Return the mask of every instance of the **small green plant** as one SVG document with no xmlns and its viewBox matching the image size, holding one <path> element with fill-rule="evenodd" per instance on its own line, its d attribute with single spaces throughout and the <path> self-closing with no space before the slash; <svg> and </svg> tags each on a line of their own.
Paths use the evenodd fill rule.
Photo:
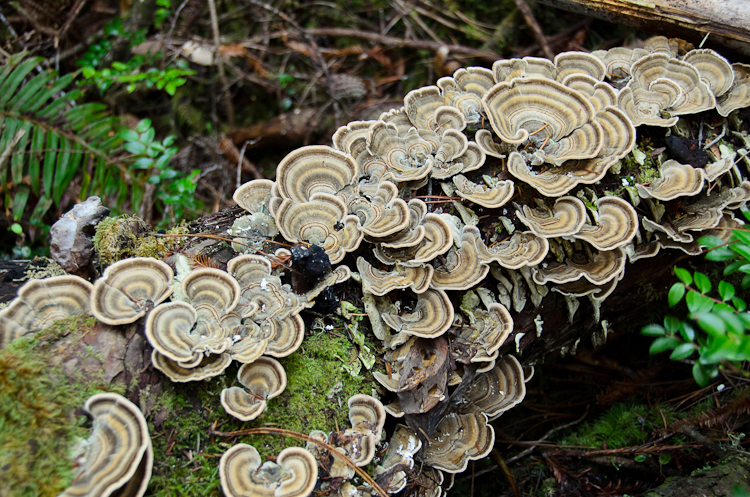
<svg viewBox="0 0 750 497">
<path fill-rule="evenodd" d="M 146 29 L 141 29 L 134 33 L 126 32 L 121 18 L 116 18 L 104 27 L 105 39 L 90 46 L 88 50 L 77 63 L 82 69 L 83 77 L 103 92 L 114 85 L 123 84 L 131 94 L 140 82 L 148 88 L 155 87 L 173 96 L 177 88 L 186 83 L 186 76 L 192 75 L 196 72 L 189 69 L 187 60 L 179 60 L 172 65 L 162 68 L 156 67 L 161 56 L 157 54 L 137 54 L 125 61 L 114 61 L 107 66 L 106 61 L 111 55 L 118 39 L 127 40 L 131 49 L 146 40 Z M 170 0 L 159 0 L 154 22 L 157 30 L 169 14 Z"/>
<path fill-rule="evenodd" d="M 132 154 L 133 163 L 130 168 L 141 181 L 132 183 L 132 204 L 135 211 L 142 202 L 146 183 L 158 186 L 156 192 L 157 208 L 170 211 L 168 216 L 163 217 L 161 224 L 167 224 L 183 218 L 187 211 L 197 211 L 203 208 L 202 203 L 194 198 L 200 169 L 195 169 L 186 177 L 169 166 L 169 162 L 179 148 L 173 146 L 175 136 L 168 136 L 161 141 L 155 140 L 155 132 L 150 119 L 144 119 L 138 123 L 135 130 L 129 129 L 120 130 L 119 135 L 124 141 L 123 148 Z"/>
<path fill-rule="evenodd" d="M 674 307 L 684 300 L 687 307 L 687 319 L 681 319 L 669 314 L 664 318 L 663 325 L 651 324 L 640 330 L 643 335 L 658 337 L 650 346 L 650 354 L 672 350 L 670 358 L 674 360 L 686 360 L 697 354 L 693 369 L 693 375 L 698 385 L 705 386 L 717 375 L 721 365 L 733 365 L 738 368 L 741 362 L 750 359 L 750 314 L 747 310 L 747 304 L 737 293 L 733 284 L 723 279 L 714 285 L 708 276 L 700 272 L 691 272 L 678 266 L 673 270 L 680 281 L 673 285 L 668 294 L 669 307 Z M 739 272 L 744 274 L 741 283 L 742 291 L 750 287 L 750 230 L 735 229 L 727 243 L 715 236 L 704 236 L 697 241 L 709 249 L 706 255 L 707 260 L 729 262 L 722 272 L 725 277 Z M 750 210 L 742 213 L 750 221 Z"/>
</svg>

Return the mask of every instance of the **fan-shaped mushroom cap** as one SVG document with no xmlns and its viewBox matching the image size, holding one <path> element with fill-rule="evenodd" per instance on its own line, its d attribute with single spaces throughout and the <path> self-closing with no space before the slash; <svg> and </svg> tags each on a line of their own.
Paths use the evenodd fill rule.
<svg viewBox="0 0 750 497">
<path fill-rule="evenodd" d="M 734 78 L 732 67 L 726 59 L 711 49 L 695 49 L 687 53 L 682 60 L 694 66 L 698 71 L 701 77 L 709 86 L 715 97 L 719 97 L 728 91 L 732 85 Z"/>
<path fill-rule="evenodd" d="M 389 265 L 400 263 L 405 266 L 415 266 L 427 262 L 448 251 L 453 244 L 453 229 L 449 221 L 437 214 L 427 213 L 421 223 L 422 233 L 418 232 L 420 241 L 412 246 L 410 239 L 408 245 L 403 248 L 392 248 L 388 246 L 400 245 L 397 240 L 386 244 L 382 243 L 373 249 L 373 253 L 378 260 Z"/>
<path fill-rule="evenodd" d="M 224 372 L 231 363 L 232 359 L 230 355 L 226 353 L 220 354 L 212 354 L 206 357 L 201 354 L 196 354 L 196 359 L 190 363 L 182 363 L 174 361 L 155 350 L 152 353 L 152 361 L 153 365 L 167 376 L 174 382 L 183 382 L 198 381 L 216 376 Z"/>
<path fill-rule="evenodd" d="M 267 179 L 257 179 L 245 183 L 236 190 L 233 195 L 234 201 L 245 210 L 254 214 L 262 212 L 268 204 L 274 182 Z"/>
<path fill-rule="evenodd" d="M 304 338 L 304 323 L 301 317 L 297 314 L 278 320 L 269 320 L 262 324 L 261 328 L 268 327 L 271 331 L 266 348 L 265 354 L 276 357 L 285 357 L 291 354 L 297 350 L 301 344 Z"/>
<path fill-rule="evenodd" d="M 506 157 L 502 145 L 494 142 L 493 134 L 488 130 L 481 129 L 476 132 L 475 139 L 478 146 L 485 154 L 501 159 Z"/>
<path fill-rule="evenodd" d="M 545 238 L 539 237 L 531 232 L 519 232 L 517 231 L 507 240 L 491 245 L 488 247 L 481 243 L 477 246 L 480 259 L 484 262 L 497 262 L 503 267 L 510 269 L 517 269 L 523 266 L 533 266 L 539 264 L 546 256 L 549 250 L 549 241 Z"/>
<path fill-rule="evenodd" d="M 539 76 L 550 79 L 554 79 L 555 66 L 553 62 L 547 59 L 534 57 L 525 57 L 522 59 L 501 59 L 493 63 L 493 76 L 496 83 L 511 81 L 516 78 L 524 78 L 534 76 Z"/>
<path fill-rule="evenodd" d="M 352 150 L 355 142 L 360 138 L 364 138 L 366 139 L 369 133 L 369 127 L 377 121 L 374 120 L 367 121 L 353 121 L 343 126 L 339 127 L 332 137 L 333 147 L 337 150 L 350 154 L 352 154 Z"/>
<path fill-rule="evenodd" d="M 153 456 L 148 429 L 145 419 L 139 408 L 122 396 L 114 393 L 101 393 L 90 397 L 83 407 L 93 418 L 93 431 L 89 438 L 85 456 L 72 485 L 60 495 L 65 497 L 82 496 L 98 496 L 121 495 L 125 487 L 130 491 L 126 494 L 139 497 L 144 494 L 150 478 Z M 141 480 L 131 482 L 134 477 Z"/>
<path fill-rule="evenodd" d="M 627 245 L 634 237 L 638 229 L 638 219 L 636 211 L 631 204 L 620 198 L 607 196 L 600 198 L 597 205 L 598 219 L 596 225 L 586 223 L 574 236 L 579 239 L 585 240 L 599 250 L 610 250 Z"/>
<path fill-rule="evenodd" d="M 166 263 L 152 258 L 132 258 L 119 261 L 109 266 L 95 283 L 91 295 L 91 312 L 98 320 L 110 325 L 117 325 L 131 323 L 146 314 L 148 302 L 157 305 L 166 299 L 173 291 L 172 283 L 173 271 Z"/>
<path fill-rule="evenodd" d="M 380 157 L 385 161 L 389 175 L 396 181 L 415 181 L 426 177 L 430 172 L 435 161 L 433 155 L 435 151 L 431 143 L 421 137 L 415 128 L 411 128 L 405 135 L 400 136 L 395 124 L 378 121 L 370 127 L 370 132 L 367 142 L 367 149 L 372 156 Z"/>
<path fill-rule="evenodd" d="M 556 197 L 567 193 L 579 184 L 592 184 L 602 179 L 610 167 L 631 151 L 635 143 L 636 135 L 635 128 L 626 114 L 616 107 L 608 106 L 602 111 L 597 112 L 596 118 L 603 131 L 603 145 L 597 156 L 590 159 L 565 161 L 560 167 L 548 167 L 540 172 L 532 171 L 520 153 L 516 152 L 511 153 L 508 160 L 508 170 L 515 177 L 528 183 L 545 196 Z"/>
<path fill-rule="evenodd" d="M 740 108 L 750 106 L 750 65 L 739 63 L 732 64 L 733 76 L 733 84 L 727 92 L 717 99 L 717 112 L 722 116 L 726 117 L 734 110 Z"/>
<path fill-rule="evenodd" d="M 192 336 L 193 327 L 198 317 L 194 307 L 184 302 L 173 302 L 156 307 L 150 314 L 146 323 L 145 332 L 147 339 L 156 351 L 174 361 L 185 362 L 194 358 L 194 345 L 201 338 Z"/>
<path fill-rule="evenodd" d="M 482 98 L 491 124 L 496 134 L 504 141 L 510 143 L 521 143 L 529 139 L 530 135 L 544 129 L 542 139 L 549 137 L 550 145 L 544 150 L 537 151 L 545 161 L 560 165 L 564 160 L 592 158 L 596 156 L 602 146 L 603 132 L 600 124 L 595 119 L 596 110 L 591 102 L 581 93 L 548 79 L 533 77 L 522 79 L 518 78 L 506 83 L 498 83 Z"/>
<path fill-rule="evenodd" d="M 621 81 L 630 78 L 631 72 L 631 67 L 634 62 L 649 53 L 648 51 L 640 48 L 633 49 L 622 47 L 615 47 L 608 50 L 600 50 L 590 53 L 599 58 L 605 64 L 607 76 L 614 81 Z"/>
<path fill-rule="evenodd" d="M 415 125 L 409 120 L 404 107 L 397 109 L 391 109 L 390 111 L 384 112 L 379 116 L 378 121 L 381 121 L 393 124 L 396 128 L 399 136 L 403 136 Z"/>
<path fill-rule="evenodd" d="M 182 281 L 182 292 L 189 300 L 191 305 L 196 311 L 199 317 L 211 318 L 218 322 L 222 316 L 232 311 L 239 302 L 241 290 L 237 281 L 226 272 L 213 268 L 199 268 L 190 272 Z"/>
<path fill-rule="evenodd" d="M 398 332 L 403 332 L 410 335 L 426 338 L 435 338 L 445 333 L 451 325 L 454 317 L 454 310 L 449 298 L 445 292 L 441 290 L 430 289 L 417 296 L 417 303 L 412 312 L 399 315 L 385 313 L 381 315 L 384 322 L 390 327 Z"/>
<path fill-rule="evenodd" d="M 578 232 L 586 222 L 586 210 L 582 201 L 575 197 L 566 196 L 556 199 L 552 209 L 537 208 L 533 209 L 527 205 L 522 206 L 523 212 L 517 210 L 516 215 L 535 235 L 546 238 L 570 236 Z"/>
<path fill-rule="evenodd" d="M 510 180 L 498 181 L 496 186 L 492 188 L 487 188 L 472 182 L 464 176 L 459 174 L 453 178 L 453 182 L 456 186 L 456 194 L 476 204 L 489 208 L 497 208 L 503 206 L 513 197 L 514 191 L 514 183 Z"/>
<path fill-rule="evenodd" d="M 552 263 L 546 268 L 538 267 L 534 269 L 533 281 L 542 286 L 548 282 L 561 284 L 577 280 L 583 277 L 595 285 L 602 285 L 619 275 L 624 269 L 626 257 L 621 248 L 608 251 L 599 251 L 594 254 L 590 262 L 584 263 L 579 263 L 569 260 L 564 263 Z"/>
<path fill-rule="evenodd" d="M 0 349 L 4 348 L 17 338 L 25 334 L 41 330 L 49 326 L 56 321 L 75 315 L 88 314 L 90 310 L 90 298 L 93 287 L 91 283 L 77 276 L 69 275 L 65 275 L 44 279 L 33 279 L 24 284 L 18 291 L 18 295 L 6 309 L 0 310 Z"/>
<path fill-rule="evenodd" d="M 386 416 L 382 403 L 378 400 L 368 395 L 358 394 L 349 398 L 348 402 L 349 412 L 349 419 L 353 429 L 361 432 L 365 434 L 373 434 L 376 442 L 380 439 Z"/>
<path fill-rule="evenodd" d="M 427 264 L 411 267 L 402 267 L 397 265 L 393 271 L 382 271 L 373 267 L 363 257 L 358 257 L 357 262 L 357 266 L 362 280 L 363 290 L 367 291 L 375 295 L 381 296 L 385 295 L 393 290 L 400 289 L 409 288 L 417 294 L 422 293 L 428 289 L 431 281 L 434 270 L 433 266 Z"/>
<path fill-rule="evenodd" d="M 620 93 L 618 99 L 618 106 L 626 112 L 636 126 L 643 124 L 659 126 L 672 126 L 677 119 L 665 119 L 660 116 L 663 111 L 675 116 L 697 113 L 712 108 L 716 105 L 716 100 L 708 85 L 701 79 L 701 75 L 693 65 L 676 59 L 665 53 L 656 52 L 643 57 L 632 64 L 632 79 Z"/>
<path fill-rule="evenodd" d="M 483 412 L 491 419 L 495 418 L 521 402 L 525 396 L 525 383 L 523 369 L 521 365 L 515 357 L 509 355 L 500 358 L 491 370 L 478 376 L 462 393 L 458 406 L 458 413 Z"/>
<path fill-rule="evenodd" d="M 639 194 L 643 198 L 655 198 L 664 201 L 672 200 L 679 197 L 696 195 L 702 191 L 705 177 L 705 173 L 702 169 L 696 168 L 670 159 L 664 162 L 661 166 L 661 177 L 654 180 L 647 187 L 636 183 L 636 188 Z"/>
<path fill-rule="evenodd" d="M 602 61 L 593 55 L 585 52 L 572 51 L 570 52 L 563 52 L 556 55 L 554 61 L 556 69 L 554 79 L 566 85 L 568 84 L 568 77 L 579 75 L 585 75 L 593 78 L 598 81 L 604 80 L 606 72 L 606 67 Z"/>
<path fill-rule="evenodd" d="M 271 358 L 262 357 L 250 364 L 243 364 L 237 374 L 238 381 L 246 388 L 232 387 L 221 391 L 221 403 L 227 413 L 243 421 L 249 421 L 259 416 L 264 411 L 267 400 L 279 395 L 284 391 L 287 381 L 286 373 L 279 362 Z"/>
<path fill-rule="evenodd" d="M 283 199 L 291 199 L 294 203 L 311 201 L 314 194 L 319 193 L 334 195 L 356 181 L 359 176 L 359 166 L 350 155 L 326 146 L 306 146 L 295 150 L 286 156 L 277 167 L 276 193 Z"/>
<path fill-rule="evenodd" d="M 422 459 L 425 464 L 434 468 L 451 473 L 459 473 L 465 470 L 469 460 L 475 460 L 486 456 L 491 451 L 494 444 L 494 430 L 488 423 L 486 415 L 480 411 L 466 414 L 451 413 L 445 416 L 430 439 L 429 444 L 422 452 Z"/>
<path fill-rule="evenodd" d="M 722 219 L 723 213 L 722 208 L 711 208 L 691 214 L 687 214 L 671 222 L 667 222 L 657 223 L 645 217 L 642 218 L 643 227 L 648 231 L 661 231 L 667 234 L 668 237 L 677 242 L 684 243 L 689 243 L 693 241 L 693 235 L 686 231 L 700 231 L 716 227 Z"/>
<path fill-rule="evenodd" d="M 495 84 L 492 71 L 481 67 L 459 68 L 452 77 L 445 77 L 438 80 L 437 85 L 448 104 L 458 109 L 462 112 L 467 123 L 475 123 L 481 119 L 482 105 L 481 98 L 491 86 Z"/>
<path fill-rule="evenodd" d="M 456 340 L 461 340 L 468 344 L 474 353 L 468 362 L 473 363 L 494 361 L 494 356 L 513 330 L 514 322 L 511 315 L 505 306 L 500 303 L 491 303 L 486 310 L 482 309 L 474 309 L 474 314 L 469 316 L 471 320 L 471 327 L 465 326 L 461 328 Z"/>
<path fill-rule="evenodd" d="M 414 455 L 422 448 L 422 443 L 418 436 L 409 428 L 403 425 L 397 425 L 395 430 L 389 441 L 388 449 L 382 463 L 382 466 L 376 467 L 376 481 L 380 487 L 388 493 L 394 494 L 399 492 L 404 489 L 407 483 L 406 472 L 414 467 Z"/>
<path fill-rule="evenodd" d="M 219 472 L 222 489 L 226 496 L 231 497 L 267 496 L 280 497 L 305 497 L 315 488 L 318 470 L 316 461 L 312 454 L 306 450 L 299 447 L 289 447 L 281 451 L 275 462 L 268 461 L 262 464 L 260 456 L 255 447 L 245 444 L 236 444 L 221 457 L 219 468 Z"/>
<path fill-rule="evenodd" d="M 389 181 L 381 181 L 375 188 L 360 188 L 360 194 L 349 201 L 349 212 L 358 216 L 361 224 L 360 228 L 365 234 L 373 237 L 382 238 L 402 231 L 407 228 L 410 222 L 410 214 L 407 203 L 398 196 L 398 187 Z"/>
<path fill-rule="evenodd" d="M 404 97 L 405 111 L 410 120 L 416 128 L 435 131 L 439 130 L 452 129 L 460 131 L 466 127 L 466 122 L 463 114 L 459 109 L 446 105 L 446 100 L 437 86 L 427 86 L 410 92 Z"/>
<path fill-rule="evenodd" d="M 447 290 L 465 290 L 479 283 L 487 274 L 489 270 L 488 263 L 480 261 L 477 244 L 481 243 L 481 235 L 478 229 L 472 226 L 464 226 L 461 237 L 461 243 L 458 249 L 452 248 L 445 256 L 445 263 L 434 271 L 431 283 L 431 288 Z"/>
</svg>

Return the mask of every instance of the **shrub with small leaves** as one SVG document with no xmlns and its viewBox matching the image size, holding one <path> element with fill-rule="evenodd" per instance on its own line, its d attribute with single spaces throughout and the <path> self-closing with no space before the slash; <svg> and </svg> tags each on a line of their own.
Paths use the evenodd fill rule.
<svg viewBox="0 0 750 497">
<path fill-rule="evenodd" d="M 669 314 L 664 318 L 663 325 L 651 324 L 640 330 L 643 335 L 658 337 L 650 346 L 650 353 L 655 354 L 671 350 L 670 358 L 674 360 L 686 360 L 694 357 L 693 376 L 699 385 L 704 386 L 717 375 L 720 367 L 731 365 L 739 367 L 741 362 L 750 359 L 750 317 L 745 300 L 741 296 L 750 285 L 750 231 L 745 229 L 735 229 L 727 243 L 715 236 L 704 236 L 697 241 L 708 249 L 705 259 L 729 263 L 722 272 L 724 276 L 743 272 L 739 293 L 733 284 L 723 279 L 715 285 L 707 275 L 697 271 L 693 272 L 675 266 L 674 271 L 680 281 L 673 284 L 668 293 L 669 307 L 674 308 L 684 301 L 687 308 L 687 319 L 681 319 Z M 750 221 L 750 210 L 742 213 Z"/>
</svg>

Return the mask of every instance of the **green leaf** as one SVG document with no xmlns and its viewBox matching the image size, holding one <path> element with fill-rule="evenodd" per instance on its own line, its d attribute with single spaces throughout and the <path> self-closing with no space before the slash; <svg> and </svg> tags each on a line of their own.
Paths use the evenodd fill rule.
<svg viewBox="0 0 750 497">
<path fill-rule="evenodd" d="M 39 196 L 40 175 L 41 169 L 41 164 L 40 159 L 43 154 L 42 149 L 44 148 L 45 136 L 45 130 L 39 126 L 34 126 L 34 135 L 31 142 L 29 161 L 29 174 L 32 190 L 36 196 Z"/>
<path fill-rule="evenodd" d="M 155 136 L 155 132 L 154 128 L 150 127 L 144 132 L 141 132 L 140 138 L 139 141 L 144 144 L 147 145 L 151 144 Z"/>
<path fill-rule="evenodd" d="M 668 464 L 671 460 L 671 456 L 667 453 L 663 453 L 659 455 L 659 464 L 664 465 Z"/>
<path fill-rule="evenodd" d="M 718 289 L 719 294 L 724 302 L 732 299 L 735 294 L 735 290 L 732 284 L 722 280 L 719 282 Z"/>
<path fill-rule="evenodd" d="M 648 336 L 664 336 L 666 333 L 665 329 L 661 326 L 657 324 L 649 324 L 651 325 L 644 326 L 641 330 L 641 335 Z"/>
<path fill-rule="evenodd" d="M 711 299 L 698 293 L 694 291 L 689 291 L 685 299 L 688 307 L 688 310 L 692 313 L 710 312 L 713 309 L 714 303 Z"/>
<path fill-rule="evenodd" d="M 695 284 L 702 294 L 706 294 L 710 292 L 711 288 L 711 283 L 708 277 L 704 274 L 699 272 L 695 272 L 694 275 Z"/>
<path fill-rule="evenodd" d="M 679 330 L 680 334 L 684 340 L 689 341 L 693 341 L 696 336 L 694 328 L 689 323 L 685 322 L 681 322 L 679 326 Z"/>
<path fill-rule="evenodd" d="M 649 351 L 650 354 L 653 355 L 660 353 L 673 348 L 679 344 L 678 340 L 672 337 L 662 337 L 656 339 L 651 345 Z"/>
<path fill-rule="evenodd" d="M 703 387 L 707 386 L 710 382 L 711 377 L 710 374 L 704 366 L 698 363 L 695 363 L 692 369 L 693 376 L 696 382 L 699 386 Z"/>
<path fill-rule="evenodd" d="M 64 181 L 71 156 L 71 146 L 69 140 L 66 138 L 62 138 L 60 145 L 62 151 L 58 154 L 52 191 L 54 192 L 52 196 L 56 206 L 57 204 L 58 206 L 67 186 L 66 182 Z"/>
<path fill-rule="evenodd" d="M 52 198 L 52 188 L 59 138 L 58 134 L 54 132 L 47 132 L 47 139 L 46 150 L 44 159 L 42 183 L 43 185 L 45 195 L 46 195 Z"/>
<path fill-rule="evenodd" d="M 698 323 L 703 330 L 710 334 L 726 334 L 726 325 L 722 319 L 718 316 L 707 312 L 695 314 L 693 317 Z"/>
<path fill-rule="evenodd" d="M 675 267 L 674 270 L 675 275 L 686 285 L 692 285 L 693 279 L 689 271 L 683 268 Z"/>
<path fill-rule="evenodd" d="M 0 87 L 0 108 L 5 108 L 10 98 L 15 94 L 16 90 L 26 77 L 31 70 L 43 61 L 43 57 L 34 57 L 25 60 L 14 69 Z"/>
<path fill-rule="evenodd" d="M 122 147 L 127 151 L 135 155 L 143 155 L 146 151 L 146 146 L 139 142 L 128 142 Z"/>
<path fill-rule="evenodd" d="M 700 237 L 697 241 L 697 243 L 705 247 L 710 248 L 714 248 L 725 244 L 724 240 L 716 236 L 710 235 Z"/>
<path fill-rule="evenodd" d="M 12 223 L 9 229 L 14 233 L 17 235 L 21 235 L 23 233 L 23 229 L 19 223 Z"/>
<path fill-rule="evenodd" d="M 723 275 L 727 276 L 728 275 L 732 274 L 737 271 L 740 267 L 747 263 L 743 260 L 739 260 L 732 263 L 727 266 L 723 271 Z"/>
<path fill-rule="evenodd" d="M 153 164 L 154 163 L 153 159 L 146 157 L 137 160 L 133 165 L 134 168 L 145 169 L 146 169 L 150 168 Z"/>
<path fill-rule="evenodd" d="M 680 302 L 685 293 L 685 286 L 681 283 L 675 283 L 671 288 L 668 295 L 668 301 L 670 308 Z"/>
<path fill-rule="evenodd" d="M 119 131 L 118 134 L 122 139 L 128 142 L 137 142 L 139 139 L 139 134 L 135 131 L 131 129 L 124 128 Z"/>
<path fill-rule="evenodd" d="M 31 188 L 27 185 L 19 185 L 14 196 L 13 201 L 13 214 L 15 219 L 20 219 L 23 213 L 29 198 Z"/>
<path fill-rule="evenodd" d="M 750 249 L 747 245 L 741 244 L 733 244 L 728 247 L 737 253 L 745 259 L 750 261 Z"/>
<path fill-rule="evenodd" d="M 712 261 L 726 261 L 736 259 L 737 255 L 734 251 L 726 247 L 721 247 L 710 251 L 705 254 L 706 259 Z"/>
<path fill-rule="evenodd" d="M 678 331 L 680 320 L 674 316 L 670 315 L 666 315 L 664 319 L 664 326 L 666 330 L 670 333 L 675 333 Z"/>
<path fill-rule="evenodd" d="M 680 360 L 685 359 L 692 355 L 696 347 L 691 343 L 682 343 L 676 347 L 670 355 L 670 360 Z"/>
<path fill-rule="evenodd" d="M 745 311 L 747 307 L 744 301 L 738 297 L 733 297 L 732 299 L 732 303 L 737 310 L 741 312 Z"/>
<path fill-rule="evenodd" d="M 746 231 L 742 229 L 736 229 L 732 231 L 732 240 L 737 240 L 747 245 L 750 245 L 750 231 Z"/>
<path fill-rule="evenodd" d="M 149 119 L 143 119 L 138 123 L 136 127 L 136 131 L 139 133 L 143 133 L 148 130 L 151 126 L 151 120 Z"/>
<path fill-rule="evenodd" d="M 714 312 L 724 323 L 728 332 L 737 335 L 743 335 L 744 329 L 744 324 L 740 317 L 736 314 L 730 310 L 715 310 Z"/>
</svg>

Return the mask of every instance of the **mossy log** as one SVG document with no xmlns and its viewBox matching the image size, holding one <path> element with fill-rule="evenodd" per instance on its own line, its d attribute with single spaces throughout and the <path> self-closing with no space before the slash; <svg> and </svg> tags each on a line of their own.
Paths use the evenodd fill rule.
<svg viewBox="0 0 750 497">
<path fill-rule="evenodd" d="M 750 457 L 744 455 L 728 456 L 722 463 L 715 467 L 697 471 L 686 477 L 671 477 L 655 489 L 646 493 L 644 497 L 696 497 L 700 496 L 731 497 L 738 495 L 747 495 L 743 493 L 735 493 L 734 488 L 739 487 L 743 489 L 750 488 Z"/>
</svg>

